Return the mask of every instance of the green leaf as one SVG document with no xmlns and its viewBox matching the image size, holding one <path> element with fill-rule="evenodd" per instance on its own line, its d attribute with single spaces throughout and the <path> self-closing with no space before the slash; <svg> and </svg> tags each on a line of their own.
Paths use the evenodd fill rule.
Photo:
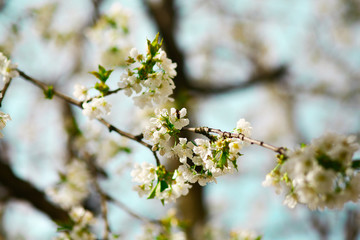
<svg viewBox="0 0 360 240">
<path fill-rule="evenodd" d="M 71 231 L 73 229 L 74 223 L 75 222 L 70 221 L 72 222 L 62 223 L 58 223 L 59 227 L 57 229 L 58 232 L 65 231 Z"/>
<path fill-rule="evenodd" d="M 167 181 L 161 180 L 160 183 L 160 192 L 162 192 L 169 187 L 167 183 L 165 182 Z"/>
<path fill-rule="evenodd" d="M 162 40 L 159 44 L 159 33 L 156 34 L 158 35 L 156 35 L 154 40 L 151 43 L 150 40 L 147 40 L 148 48 L 149 52 L 152 58 L 153 57 L 156 55 L 162 44 Z"/>
<path fill-rule="evenodd" d="M 254 239 L 256 240 L 261 240 L 262 238 L 262 236 L 258 236 L 258 237 Z"/>
<path fill-rule="evenodd" d="M 46 99 L 52 99 L 54 95 L 54 92 L 53 87 L 51 84 L 45 91 L 44 89 L 44 94 Z"/>
<path fill-rule="evenodd" d="M 158 181 L 156 185 L 153 189 L 149 195 L 147 199 L 151 199 L 155 198 L 156 194 L 156 190 L 159 185 L 160 182 Z"/>
<path fill-rule="evenodd" d="M 107 79 L 106 80 L 108 79 L 110 75 L 113 71 L 114 70 L 109 70 L 105 72 L 103 76 Z"/>
<path fill-rule="evenodd" d="M 236 170 L 238 171 L 238 166 L 236 160 L 233 160 L 232 162 Z"/>
<path fill-rule="evenodd" d="M 109 86 L 107 85 L 103 82 L 98 82 L 96 83 L 94 88 L 101 92 L 103 95 L 106 95 L 109 90 Z"/>
<path fill-rule="evenodd" d="M 220 153 L 220 157 L 218 162 L 217 164 L 220 169 L 221 169 L 225 168 L 223 167 L 228 165 L 227 162 L 227 161 L 229 153 L 227 152 L 221 151 Z"/>
<path fill-rule="evenodd" d="M 121 146 L 119 146 L 118 149 L 118 151 L 122 152 L 126 152 L 126 153 L 130 154 L 132 150 L 130 149 L 132 148 Z"/>
<path fill-rule="evenodd" d="M 93 75 L 100 80 L 101 79 L 101 75 L 97 72 L 93 71 L 92 72 L 88 72 Z"/>
<path fill-rule="evenodd" d="M 356 160 L 352 161 L 352 168 L 356 169 L 360 169 L 360 160 Z"/>
<path fill-rule="evenodd" d="M 323 167 L 326 169 L 331 169 L 337 172 L 341 171 L 342 169 L 342 165 L 341 163 L 337 161 L 332 159 L 332 158 L 327 155 L 323 153 L 321 153 L 316 156 L 316 158 L 317 162 Z"/>
<path fill-rule="evenodd" d="M 106 70 L 103 66 L 99 65 L 98 66 L 99 72 L 102 76 L 106 71 Z"/>
<path fill-rule="evenodd" d="M 105 83 L 107 79 L 108 79 L 110 75 L 113 71 L 112 69 L 108 70 L 106 70 L 103 66 L 99 65 L 98 66 L 99 71 L 98 72 L 94 71 L 90 72 L 89 73 L 93 75 L 103 83 Z"/>
</svg>

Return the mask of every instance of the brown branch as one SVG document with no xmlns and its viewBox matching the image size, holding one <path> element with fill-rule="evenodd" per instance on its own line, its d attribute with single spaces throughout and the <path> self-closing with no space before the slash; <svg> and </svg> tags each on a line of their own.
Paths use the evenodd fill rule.
<svg viewBox="0 0 360 240">
<path fill-rule="evenodd" d="M 25 80 L 29 81 L 34 84 L 40 88 L 44 91 L 46 91 L 50 85 L 48 85 L 44 83 L 29 76 L 22 71 L 18 69 L 17 70 L 22 78 L 23 77 Z M 55 95 L 70 103 L 79 107 L 82 108 L 82 104 L 81 102 L 76 100 L 61 93 L 55 90 L 53 90 L 54 95 Z"/>
<path fill-rule="evenodd" d="M 244 134 L 240 133 L 234 133 L 223 131 L 219 129 L 210 128 L 206 127 L 199 127 L 197 128 L 183 128 L 183 130 L 201 134 L 208 137 L 210 136 L 211 137 L 210 133 L 214 133 L 219 135 L 223 137 L 224 138 L 236 138 L 240 139 L 245 142 L 247 142 L 253 145 L 254 144 L 265 148 L 271 150 L 280 154 L 286 154 L 286 149 L 283 147 L 278 147 L 262 142 L 264 141 L 255 140 L 251 138 L 245 136 Z"/>
<path fill-rule="evenodd" d="M 7 90 L 9 87 L 12 80 L 11 78 L 4 86 L 2 90 L 1 91 L 2 96 L 0 98 L 0 108 L 2 104 L 2 102 L 3 100 L 7 91 Z"/>
<path fill-rule="evenodd" d="M 25 200 L 29 202 L 37 209 L 43 212 L 49 216 L 54 222 L 60 223 L 69 223 L 72 221 L 66 211 L 55 205 L 47 200 L 45 194 L 41 191 L 36 188 L 30 183 L 17 177 L 14 173 L 9 165 L 5 163 L 5 160 L 3 154 L 0 154 L 0 182 L 9 192 L 13 197 L 20 199 Z"/>
<path fill-rule="evenodd" d="M 105 120 L 103 118 L 97 119 L 106 126 L 110 132 L 113 131 L 118 132 L 116 133 L 120 134 L 120 135 L 135 141 L 150 149 L 152 152 L 152 145 L 149 144 L 145 142 L 140 139 L 135 135 L 133 135 L 129 133 L 123 131 L 117 128 L 113 125 L 109 123 Z"/>
<path fill-rule="evenodd" d="M 116 199 L 115 199 L 109 195 L 106 194 L 106 196 L 107 200 L 113 203 L 130 215 L 135 218 L 141 221 L 146 223 L 150 223 L 161 224 L 159 220 L 151 219 L 146 218 L 139 215 L 134 212 L 130 209 L 123 203 L 120 201 Z"/>
<path fill-rule="evenodd" d="M 152 151 L 152 145 L 149 144 L 141 140 L 143 139 L 138 137 L 140 136 L 138 135 L 133 135 L 119 129 L 102 118 L 101 118 L 97 120 L 105 125 L 108 129 L 110 131 L 114 131 L 121 135 L 122 136 L 128 138 L 137 142 L 148 148 Z M 46 84 L 29 76 L 20 70 L 18 70 L 20 75 L 20 76 L 34 84 L 45 91 L 46 90 L 48 89 L 49 85 Z M 53 92 L 55 96 L 57 96 L 62 99 L 69 103 L 81 108 L 82 110 L 82 102 L 76 100 L 59 92 L 54 89 Z"/>
<path fill-rule="evenodd" d="M 93 176 L 93 180 L 96 190 L 100 196 L 101 202 L 101 207 L 102 217 L 104 221 L 104 230 L 103 239 L 106 240 L 108 239 L 109 235 L 110 232 L 111 234 L 111 231 L 108 219 L 107 199 L 106 195 L 102 190 L 99 184 L 96 176 Z"/>
<path fill-rule="evenodd" d="M 198 94 L 206 94 L 204 95 L 215 94 L 226 93 L 232 91 L 244 89 L 256 85 L 266 83 L 270 83 L 278 81 L 287 74 L 287 66 L 284 65 L 279 67 L 272 69 L 268 71 L 264 71 L 253 75 L 247 80 L 241 82 L 237 84 L 220 86 L 212 86 L 208 84 L 196 84 L 192 83 L 188 85 L 189 90 L 193 91 Z"/>
</svg>

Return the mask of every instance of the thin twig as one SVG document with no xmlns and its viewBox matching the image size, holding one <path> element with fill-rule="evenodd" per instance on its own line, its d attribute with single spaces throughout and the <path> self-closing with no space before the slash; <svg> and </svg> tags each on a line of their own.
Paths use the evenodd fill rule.
<svg viewBox="0 0 360 240">
<path fill-rule="evenodd" d="M 109 130 L 110 131 L 114 131 L 121 135 L 125 137 L 133 140 L 143 145 L 148 148 L 152 151 L 152 145 L 149 144 L 143 141 L 142 142 L 142 138 L 138 137 L 143 135 L 133 135 L 129 133 L 123 131 L 117 128 L 102 118 L 101 118 L 97 120 L 99 121 L 105 125 Z M 45 91 L 46 90 L 48 89 L 49 85 L 46 84 L 29 76 L 23 72 L 21 70 L 17 69 L 21 77 L 31 82 Z M 54 95 L 57 96 L 65 101 L 83 109 L 82 104 L 82 102 L 78 101 L 55 90 L 53 90 Z"/>
<path fill-rule="evenodd" d="M 113 131 L 118 132 L 116 133 L 120 134 L 120 135 L 133 140 L 143 145 L 148 148 L 152 151 L 152 145 L 149 144 L 145 142 L 140 139 L 135 135 L 133 135 L 129 133 L 123 131 L 117 128 L 102 118 L 97 119 L 106 126 L 110 132 Z"/>
<path fill-rule="evenodd" d="M 6 83 L 1 91 L 0 104 L 0 108 L 2 103 L 2 102 L 5 96 L 7 90 L 10 85 L 10 84 L 12 80 L 11 78 L 7 83 L 6 81 Z"/>
<path fill-rule="evenodd" d="M 160 224 L 160 222 L 159 220 L 151 219 L 146 218 L 139 215 L 134 212 L 125 205 L 125 204 L 118 200 L 108 195 L 106 195 L 108 201 L 112 202 L 113 203 L 126 212 L 133 217 L 143 222 L 150 223 Z"/>
<path fill-rule="evenodd" d="M 109 91 L 104 95 L 107 96 L 118 92 L 124 89 L 125 88 L 117 88 L 117 89 Z"/>
<path fill-rule="evenodd" d="M 106 240 L 109 238 L 109 233 L 111 233 L 110 225 L 109 224 L 108 217 L 107 198 L 106 194 L 103 192 L 97 180 L 97 176 L 93 176 L 93 180 L 96 190 L 100 196 L 101 200 L 101 207 L 102 217 L 104 221 L 105 227 L 104 225 L 104 230 L 103 239 Z"/>
<path fill-rule="evenodd" d="M 19 72 L 20 76 L 27 80 L 31 82 L 42 89 L 42 90 L 46 91 L 50 85 L 48 85 L 44 83 L 29 76 L 20 70 L 18 69 L 16 70 Z M 55 90 L 53 90 L 54 95 L 55 95 L 70 103 L 79 107 L 82 108 L 81 103 L 81 102 L 74 99 L 59 92 Z"/>
<path fill-rule="evenodd" d="M 106 94 L 102 95 L 95 96 L 88 99 L 82 102 L 82 103 L 86 102 L 88 103 L 95 99 L 100 98 L 104 96 L 108 96 L 116 93 L 119 92 L 119 91 L 125 89 L 123 88 L 117 88 L 117 89 L 110 91 L 109 90 Z"/>
<path fill-rule="evenodd" d="M 262 142 L 264 141 L 255 140 L 245 136 L 244 134 L 240 133 L 234 133 L 223 131 L 219 130 L 221 129 L 217 129 L 206 127 L 199 127 L 197 128 L 183 128 L 183 130 L 184 130 L 201 134 L 207 136 L 211 135 L 209 134 L 211 133 L 215 133 L 225 138 L 237 138 L 242 140 L 251 144 L 259 145 L 260 146 L 281 154 L 285 154 L 287 150 L 283 147 L 278 147 Z"/>
</svg>

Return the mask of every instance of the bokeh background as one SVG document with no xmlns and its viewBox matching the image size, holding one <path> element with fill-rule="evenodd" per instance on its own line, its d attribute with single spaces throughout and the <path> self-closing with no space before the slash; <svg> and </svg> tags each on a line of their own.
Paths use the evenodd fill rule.
<svg viewBox="0 0 360 240">
<path fill-rule="evenodd" d="M 240 118 L 244 118 L 253 125 L 253 137 L 278 146 L 294 148 L 328 131 L 359 136 L 360 128 L 360 2 L 356 0 L 266 0 L 223 0 L 133 0 L 121 1 L 99 0 L 54 1 L 42 0 L 1 0 L 0 5 L 0 50 L 9 56 L 27 74 L 54 86 L 68 95 L 72 95 L 74 84 L 79 83 L 90 86 L 95 80 L 88 72 L 96 69 L 98 64 L 115 68 L 110 85 L 114 88 L 123 68 L 126 55 L 133 46 L 145 52 L 146 39 L 153 39 L 159 31 L 168 57 L 177 63 L 175 102 L 178 107 L 188 107 L 191 126 L 207 126 L 229 131 L 233 129 Z M 0 155 L 6 160 L 17 177 L 30 183 L 42 191 L 55 184 L 68 156 L 69 137 L 64 122 L 71 112 L 88 141 L 87 148 L 105 159 L 104 169 L 109 177 L 101 180 L 101 186 L 113 196 L 141 215 L 156 218 L 163 216 L 170 207 L 176 207 L 180 215 L 192 219 L 194 226 L 200 223 L 220 235 L 235 229 L 252 229 L 263 235 L 263 239 L 359 239 L 360 213 L 358 204 L 347 204 L 345 209 L 337 211 L 311 211 L 301 205 L 291 210 L 282 204 L 283 196 L 275 194 L 273 189 L 262 187 L 261 183 L 275 164 L 275 153 L 252 145 L 243 150 L 244 155 L 239 160 L 239 173 L 219 178 L 217 184 L 210 184 L 204 188 L 195 187 L 189 198 L 180 200 L 178 205 L 163 207 L 160 202 L 139 198 L 132 188 L 133 184 L 129 173 L 134 162 L 153 161 L 153 156 L 139 145 L 112 133 L 96 121 L 87 120 L 78 109 L 70 107 L 59 99 L 45 100 L 42 91 L 17 77 L 12 82 L 0 110 L 10 114 L 12 119 L 3 131 L 5 136 L 1 141 Z M 56 235 L 56 226 L 44 212 L 32 206 L 26 198 L 16 198 L 8 185 L 1 183 L 1 239 L 50 239 Z M 145 123 L 147 114 L 134 106 L 133 101 L 120 92 L 108 98 L 113 106 L 112 114 L 106 119 L 121 129 L 138 134 Z M 110 223 L 114 232 L 123 235 L 125 239 L 132 239 L 142 231 L 142 223 L 110 203 L 109 208 Z M 96 24 L 102 15 L 114 12 L 114 4 L 121 5 L 119 16 L 123 24 L 119 26 L 116 41 Z M 103 148 L 110 142 L 132 148 L 132 154 L 122 152 L 109 156 Z M 88 206 L 96 205 L 97 198 L 93 196 L 86 201 Z"/>
</svg>

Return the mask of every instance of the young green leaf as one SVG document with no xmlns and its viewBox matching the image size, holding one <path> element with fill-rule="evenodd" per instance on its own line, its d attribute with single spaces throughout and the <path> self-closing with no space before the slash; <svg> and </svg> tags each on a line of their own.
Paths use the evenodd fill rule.
<svg viewBox="0 0 360 240">
<path fill-rule="evenodd" d="M 54 92 L 53 87 L 51 84 L 45 91 L 44 89 L 44 94 L 46 99 L 52 99 L 54 95 Z"/>
</svg>

